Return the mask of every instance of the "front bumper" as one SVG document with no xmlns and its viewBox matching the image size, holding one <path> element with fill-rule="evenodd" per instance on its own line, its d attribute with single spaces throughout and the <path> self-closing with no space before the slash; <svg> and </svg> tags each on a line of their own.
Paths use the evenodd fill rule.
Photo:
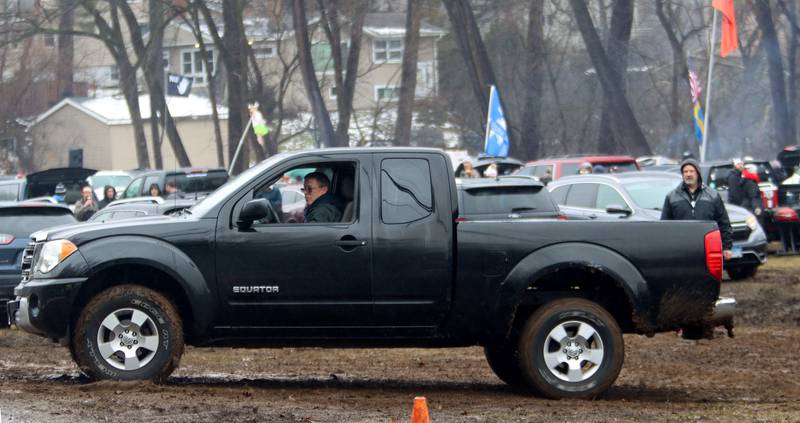
<svg viewBox="0 0 800 423">
<path fill-rule="evenodd" d="M 766 237 L 762 237 L 756 241 L 736 242 L 734 243 L 734 247 L 740 247 L 742 252 L 742 256 L 725 261 L 725 267 L 735 267 L 749 265 L 760 265 L 766 262 L 767 258 L 767 242 Z"/>
<path fill-rule="evenodd" d="M 35 279 L 19 285 L 13 290 L 17 298 L 7 303 L 7 312 L 11 321 L 24 331 L 57 340 L 65 336 L 73 304 L 77 297 L 80 288 L 87 278 L 66 278 L 64 279 Z"/>
</svg>

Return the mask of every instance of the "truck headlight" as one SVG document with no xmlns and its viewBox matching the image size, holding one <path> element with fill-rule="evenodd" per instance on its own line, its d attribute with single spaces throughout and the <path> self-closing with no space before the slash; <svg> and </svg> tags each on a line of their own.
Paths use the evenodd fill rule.
<svg viewBox="0 0 800 423">
<path fill-rule="evenodd" d="M 71 241 L 61 239 L 63 240 L 56 240 L 45 243 L 40 253 L 37 268 L 38 271 L 42 273 L 47 273 L 53 269 L 73 253 L 78 249 Z"/>
<path fill-rule="evenodd" d="M 754 215 L 753 217 L 752 215 L 747 217 L 745 221 L 746 225 L 750 228 L 751 231 L 755 231 L 758 227 L 759 225 L 757 220 Z"/>
</svg>

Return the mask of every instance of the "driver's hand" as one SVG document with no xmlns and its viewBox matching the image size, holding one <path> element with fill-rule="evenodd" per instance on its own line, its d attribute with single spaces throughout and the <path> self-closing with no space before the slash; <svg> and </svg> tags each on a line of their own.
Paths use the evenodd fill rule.
<svg viewBox="0 0 800 423">
<path fill-rule="evenodd" d="M 730 250 L 724 250 L 723 252 L 723 256 L 724 260 L 730 260 L 732 257 L 732 251 Z"/>
</svg>

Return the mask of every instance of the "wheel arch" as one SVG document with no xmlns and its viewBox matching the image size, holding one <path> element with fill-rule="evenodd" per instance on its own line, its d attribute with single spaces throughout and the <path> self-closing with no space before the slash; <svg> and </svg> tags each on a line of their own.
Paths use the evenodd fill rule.
<svg viewBox="0 0 800 423">
<path fill-rule="evenodd" d="M 188 341 L 207 330 L 213 322 L 215 306 L 214 296 L 202 273 L 192 260 L 177 248 L 163 241 L 145 237 L 129 236 L 98 241 L 79 247 L 91 270 L 87 280 L 81 287 L 72 308 L 71 319 L 75 319 L 82 308 L 98 293 L 113 286 L 124 284 L 135 284 L 144 286 L 166 295 L 176 303 L 184 323 L 184 331 Z M 124 249 L 117 248 L 119 244 L 125 245 Z"/>
<path fill-rule="evenodd" d="M 589 243 L 562 243 L 546 247 L 529 254 L 514 267 L 500 286 L 494 310 L 497 326 L 493 332 L 494 336 L 500 335 L 507 339 L 537 307 L 553 299 L 573 296 L 592 300 L 607 308 L 625 331 L 649 333 L 652 319 L 647 311 L 650 303 L 650 293 L 648 285 L 636 267 L 620 254 L 608 248 Z M 625 300 L 619 302 L 619 296 L 623 296 Z"/>
</svg>

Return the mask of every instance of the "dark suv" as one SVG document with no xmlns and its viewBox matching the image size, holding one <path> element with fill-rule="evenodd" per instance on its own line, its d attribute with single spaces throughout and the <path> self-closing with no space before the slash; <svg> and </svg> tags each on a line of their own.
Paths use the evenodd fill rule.
<svg viewBox="0 0 800 423">
<path fill-rule="evenodd" d="M 148 171 L 139 175 L 129 184 L 119 198 L 126 199 L 145 196 L 149 196 L 149 190 L 152 184 L 157 184 L 161 192 L 165 194 L 165 184 L 169 181 L 175 181 L 178 191 L 184 196 L 197 199 L 202 197 L 215 190 L 227 182 L 229 176 L 226 170 L 221 168 L 216 169 L 196 168 L 179 168 L 181 169 Z"/>
</svg>

